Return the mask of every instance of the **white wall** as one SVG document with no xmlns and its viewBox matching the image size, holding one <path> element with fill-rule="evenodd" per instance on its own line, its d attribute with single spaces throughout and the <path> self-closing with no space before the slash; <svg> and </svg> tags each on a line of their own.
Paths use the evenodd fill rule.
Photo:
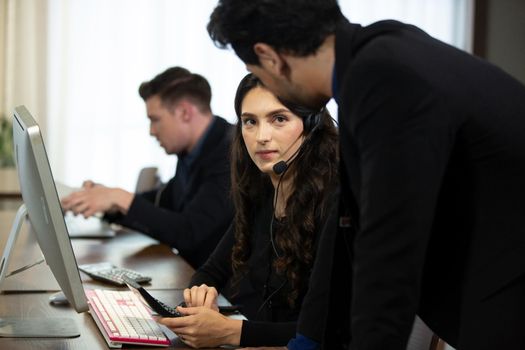
<svg viewBox="0 0 525 350">
<path fill-rule="evenodd" d="M 234 123 L 233 98 L 238 82 L 246 73 L 245 67 L 232 51 L 217 49 L 207 35 L 206 25 L 217 0 L 182 1 L 178 0 L 47 0 L 49 4 L 48 51 L 47 113 L 43 116 L 47 124 L 45 139 L 55 177 L 60 181 L 72 186 L 79 185 L 87 178 L 112 186 L 120 186 L 132 191 L 140 167 L 155 165 L 160 168 L 164 181 L 174 175 L 176 157 L 167 157 L 155 141 L 148 134 L 148 123 L 143 102 L 136 92 L 139 84 L 171 66 L 180 65 L 204 76 L 209 80 L 213 90 L 212 107 L 214 112 Z M 340 0 L 341 8 L 351 21 L 365 24 L 382 19 L 392 18 L 415 24 L 437 37 L 460 47 L 466 47 L 465 30 L 468 16 L 461 16 L 470 0 Z M 329 106 L 332 115 L 337 115 L 333 101 Z"/>
</svg>

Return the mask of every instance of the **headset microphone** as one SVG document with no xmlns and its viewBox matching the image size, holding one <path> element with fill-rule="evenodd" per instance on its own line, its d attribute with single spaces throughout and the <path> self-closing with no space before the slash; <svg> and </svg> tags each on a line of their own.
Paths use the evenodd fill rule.
<svg viewBox="0 0 525 350">
<path fill-rule="evenodd" d="M 282 160 L 274 164 L 272 168 L 273 172 L 277 175 L 280 175 L 284 173 L 287 169 L 289 165 L 294 159 L 294 158 L 299 152 L 302 148 L 308 136 L 303 140 L 303 142 L 299 147 L 286 161 Z M 299 137 L 293 142 L 285 153 L 287 153 L 290 148 L 301 138 Z"/>
<path fill-rule="evenodd" d="M 288 166 L 286 162 L 284 161 L 280 161 L 273 165 L 273 171 L 276 175 L 280 175 L 285 172 Z"/>
<path fill-rule="evenodd" d="M 304 139 L 300 146 L 298 148 L 286 161 L 282 160 L 274 164 L 272 168 L 273 172 L 277 175 L 280 175 L 284 173 L 288 168 L 291 163 L 295 160 L 296 156 L 304 147 L 304 146 L 309 140 L 311 138 L 312 132 L 310 132 Z M 299 139 L 299 138 L 289 147 L 290 149 Z M 287 150 L 285 153 L 289 152 Z"/>
</svg>

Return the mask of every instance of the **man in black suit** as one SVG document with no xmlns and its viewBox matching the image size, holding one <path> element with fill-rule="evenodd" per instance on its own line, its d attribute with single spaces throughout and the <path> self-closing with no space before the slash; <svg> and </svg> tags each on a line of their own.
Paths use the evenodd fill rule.
<svg viewBox="0 0 525 350">
<path fill-rule="evenodd" d="M 63 199 L 62 204 L 65 209 L 87 217 L 103 211 L 107 220 L 138 230 L 175 248 L 195 269 L 204 263 L 217 244 L 229 225 L 233 216 L 233 207 L 229 197 L 230 186 L 229 169 L 229 153 L 232 130 L 231 125 L 221 118 L 212 114 L 210 105 L 211 97 L 211 88 L 205 78 L 180 67 L 172 67 L 140 86 L 139 93 L 145 102 L 150 125 L 150 132 L 159 142 L 168 154 L 176 154 L 178 158 L 176 174 L 168 183 L 152 191 L 136 194 L 131 193 L 119 188 L 109 188 L 86 180 L 82 190 L 74 193 Z"/>
<path fill-rule="evenodd" d="M 350 349 L 405 349 L 416 313 L 442 338 L 458 349 L 525 349 L 525 92 L 525 87 L 497 67 L 431 37 L 416 27 L 393 21 L 379 22 L 366 27 L 350 23 L 343 17 L 335 0 L 220 0 L 210 19 L 208 30 L 213 40 L 220 45 L 230 45 L 251 71 L 261 78 L 267 87 L 282 98 L 318 108 L 334 97 L 339 108 L 342 172 L 342 226 L 348 226 L 347 211 L 356 233 L 347 237 L 349 252 L 337 243 L 331 278 L 330 318 L 324 348 L 335 349 L 349 344 Z M 299 327 L 297 340 L 288 345 L 294 349 L 314 349 L 322 339 L 312 339 Z M 339 329 L 335 314 L 346 312 L 347 329 Z M 325 345 L 346 332 L 352 341 Z M 351 263 L 339 264 L 345 254 L 351 255 Z"/>
</svg>

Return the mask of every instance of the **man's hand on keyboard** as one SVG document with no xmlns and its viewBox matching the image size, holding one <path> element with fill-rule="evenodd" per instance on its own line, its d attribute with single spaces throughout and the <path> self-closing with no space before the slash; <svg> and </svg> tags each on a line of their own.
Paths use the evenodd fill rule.
<svg viewBox="0 0 525 350">
<path fill-rule="evenodd" d="M 218 305 L 217 303 L 218 293 L 215 287 L 210 287 L 205 284 L 198 286 L 193 286 L 192 288 L 188 288 L 184 290 L 184 299 L 186 306 L 191 307 L 196 307 L 203 306 L 214 310 L 219 311 Z"/>
<path fill-rule="evenodd" d="M 91 183 L 84 183 L 82 190 L 74 192 L 61 200 L 61 205 L 65 211 L 71 210 L 76 215 L 80 214 L 87 218 L 100 212 L 104 213 L 114 211 L 119 211 L 124 214 L 126 214 L 132 202 L 134 195 L 131 193 L 119 188 L 112 188 L 97 184 Z"/>
<path fill-rule="evenodd" d="M 242 321 L 229 318 L 210 308 L 209 307 L 178 307 L 177 310 L 186 317 L 170 318 L 158 318 L 157 322 L 165 325 L 178 335 L 181 340 L 188 345 L 195 348 L 208 347 L 216 347 L 222 345 L 231 345 L 238 346 L 240 343 L 240 338 L 242 325 Z"/>
<path fill-rule="evenodd" d="M 100 184 L 98 184 L 94 182 L 91 180 L 85 180 L 82 185 L 82 189 L 90 189 L 95 187 L 96 186 L 103 186 Z"/>
</svg>

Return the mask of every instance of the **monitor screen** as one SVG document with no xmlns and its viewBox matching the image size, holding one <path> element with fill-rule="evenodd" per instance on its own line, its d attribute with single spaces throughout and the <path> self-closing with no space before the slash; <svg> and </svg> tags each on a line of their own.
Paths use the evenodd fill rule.
<svg viewBox="0 0 525 350">
<path fill-rule="evenodd" d="M 61 288 L 68 300 L 77 312 L 87 311 L 88 307 L 84 291 L 62 211 L 39 126 L 27 109 L 23 105 L 15 108 L 13 119 L 13 130 L 15 157 L 21 192 L 31 225 L 46 261 Z"/>
</svg>

